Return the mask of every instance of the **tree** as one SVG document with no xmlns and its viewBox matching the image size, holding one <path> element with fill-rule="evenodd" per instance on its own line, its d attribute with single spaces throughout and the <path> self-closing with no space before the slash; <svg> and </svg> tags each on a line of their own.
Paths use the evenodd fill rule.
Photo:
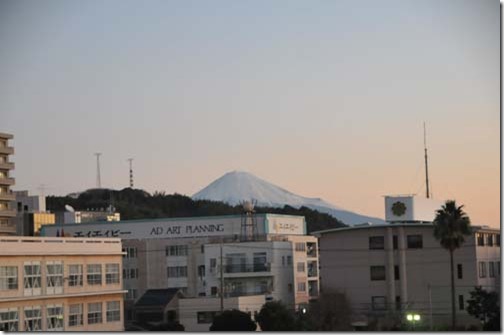
<svg viewBox="0 0 504 335">
<path fill-rule="evenodd" d="M 162 323 L 155 326 L 152 326 L 147 330 L 152 331 L 184 331 L 185 327 L 177 321 L 167 321 L 169 322 Z"/>
<path fill-rule="evenodd" d="M 440 242 L 441 246 L 449 251 L 450 257 L 451 285 L 452 320 L 452 330 L 456 330 L 456 317 L 455 294 L 454 263 L 453 258 L 453 254 L 456 249 L 460 248 L 465 240 L 465 236 L 471 235 L 470 220 L 466 213 L 462 210 L 463 206 L 457 206 L 455 201 L 449 199 L 440 209 L 436 211 L 436 216 L 433 223 L 434 225 L 434 237 Z"/>
<path fill-rule="evenodd" d="M 351 325 L 351 319 L 352 311 L 348 300 L 344 294 L 336 291 L 325 291 L 320 294 L 318 300 L 312 303 L 308 312 L 308 316 L 312 323 L 318 331 L 348 331 L 353 329 Z"/>
<path fill-rule="evenodd" d="M 295 319 L 292 311 L 289 310 L 282 302 L 278 301 L 272 301 L 264 304 L 256 317 L 256 321 L 258 322 L 260 326 L 262 331 L 291 331 L 295 330 Z"/>
<path fill-rule="evenodd" d="M 492 331 L 500 331 L 500 302 L 499 295 L 495 292 L 490 292 L 485 290 L 480 287 L 475 287 L 475 289 L 470 292 L 471 297 L 468 301 L 467 312 L 482 321 L 483 326 L 483 330 Z"/>
<path fill-rule="evenodd" d="M 250 315 L 244 312 L 235 309 L 231 310 L 225 311 L 219 315 L 215 316 L 212 324 L 209 331 L 255 331 L 257 327 L 256 323 L 251 319 Z"/>
</svg>

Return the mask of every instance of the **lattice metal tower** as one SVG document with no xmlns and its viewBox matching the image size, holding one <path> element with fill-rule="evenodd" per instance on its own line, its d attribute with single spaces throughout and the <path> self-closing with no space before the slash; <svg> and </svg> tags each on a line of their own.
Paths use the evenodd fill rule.
<svg viewBox="0 0 504 335">
<path fill-rule="evenodd" d="M 257 226 L 257 222 L 254 208 L 257 202 L 255 199 L 251 201 L 244 201 L 240 203 L 242 205 L 243 211 L 241 217 L 241 241 L 253 241 L 257 239 L 258 235 Z"/>
<path fill-rule="evenodd" d="M 129 180 L 130 188 L 132 188 L 134 187 L 133 176 L 133 171 L 132 164 L 133 158 L 130 158 L 128 159 L 129 163 Z"/>
</svg>

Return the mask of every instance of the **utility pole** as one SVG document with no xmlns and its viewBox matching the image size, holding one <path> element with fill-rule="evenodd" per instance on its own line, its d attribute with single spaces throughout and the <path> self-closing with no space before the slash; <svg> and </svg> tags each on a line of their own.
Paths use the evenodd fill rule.
<svg viewBox="0 0 504 335">
<path fill-rule="evenodd" d="M 220 244 L 220 312 L 222 313 L 224 310 L 224 287 L 223 268 L 223 250 L 222 241 Z"/>
<path fill-rule="evenodd" d="M 432 305 L 432 292 L 431 285 L 429 282 L 428 286 L 429 298 L 429 310 L 430 315 L 429 317 L 430 329 L 432 332 L 433 328 L 433 322 Z"/>
<path fill-rule="evenodd" d="M 101 189 L 101 184 L 100 167 L 100 159 L 101 153 L 95 153 L 94 155 L 96 156 L 97 162 L 97 169 L 96 184 L 97 188 Z"/>
<path fill-rule="evenodd" d="M 424 146 L 425 164 L 426 182 L 426 197 L 429 198 L 430 198 L 429 187 L 428 168 L 428 157 L 427 153 L 426 136 L 426 130 L 425 121 L 424 123 Z"/>
<path fill-rule="evenodd" d="M 132 164 L 133 158 L 130 158 L 128 159 L 129 163 L 129 176 L 130 188 L 133 188 L 134 184 L 133 183 L 133 171 Z"/>
</svg>

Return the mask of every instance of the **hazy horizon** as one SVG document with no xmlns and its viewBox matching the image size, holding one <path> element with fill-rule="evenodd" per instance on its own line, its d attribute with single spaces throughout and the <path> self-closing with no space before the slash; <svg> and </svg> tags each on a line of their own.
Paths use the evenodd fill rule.
<svg viewBox="0 0 504 335">
<path fill-rule="evenodd" d="M 474 225 L 500 226 L 500 8 L 498 0 L 386 1 L 313 0 L 237 2 L 233 1 L 99 1 L 71 2 L 62 0 L 34 1 L 1 1 L 0 6 L 0 132 L 13 133 L 15 190 L 27 190 L 36 195 L 44 183 L 46 195 L 62 195 L 96 187 L 96 152 L 101 152 L 101 186 L 118 189 L 129 186 L 128 158 L 133 157 L 135 188 L 192 195 L 230 170 L 244 170 L 301 196 L 321 198 L 340 207 L 363 214 L 383 218 L 383 194 L 425 193 L 423 122 L 427 122 L 431 190 L 435 199 L 454 199 L 464 206 Z"/>
</svg>

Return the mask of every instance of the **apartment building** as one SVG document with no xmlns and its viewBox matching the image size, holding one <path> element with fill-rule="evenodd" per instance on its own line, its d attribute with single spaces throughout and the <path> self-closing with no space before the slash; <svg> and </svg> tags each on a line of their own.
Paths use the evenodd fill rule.
<svg viewBox="0 0 504 335">
<path fill-rule="evenodd" d="M 337 290 L 346 294 L 354 311 L 353 320 L 364 324 L 377 320 L 382 327 L 404 322 L 406 313 L 416 313 L 420 315 L 419 325 L 428 328 L 440 325 L 449 325 L 451 318 L 450 267 L 449 252 L 442 248 L 433 235 L 433 227 L 432 222 L 435 216 L 435 210 L 441 208 L 442 202 L 411 196 L 385 197 L 387 224 L 379 225 L 366 224 L 317 232 L 313 233 L 319 237 L 320 255 L 320 270 L 322 290 Z M 472 236 L 467 237 L 465 243 L 454 254 L 458 324 L 464 325 L 480 323 L 466 312 L 467 302 L 475 286 L 481 286 L 488 290 L 500 290 L 500 230 L 482 226 L 472 226 Z"/>
<path fill-rule="evenodd" d="M 11 203 L 11 208 L 15 208 L 16 212 L 16 217 L 12 219 L 16 227 L 16 235 L 21 236 L 39 236 L 42 225 L 46 225 L 55 224 L 55 214 L 46 211 L 46 200 L 45 196 L 39 195 L 29 195 L 29 191 L 13 191 L 15 198 Z"/>
<path fill-rule="evenodd" d="M 10 203 L 15 197 L 10 189 L 14 185 L 15 181 L 10 175 L 11 172 L 14 168 L 14 163 L 10 161 L 10 156 L 14 154 L 14 148 L 9 145 L 8 141 L 12 139 L 13 135 L 4 133 L 0 133 L 0 236 L 11 235 L 16 235 L 16 227 L 15 222 L 12 220 L 16 215 L 15 209 L 11 207 Z"/>
<path fill-rule="evenodd" d="M 319 295 L 317 238 L 306 234 L 306 224 L 304 217 L 272 214 L 258 214 L 253 216 L 255 235 L 243 240 L 243 231 L 245 216 L 241 215 L 125 221 L 115 222 L 71 224 L 59 226 L 46 226 L 42 229 L 44 236 L 56 236 L 62 228 L 66 233 L 77 237 L 116 236 L 122 239 L 125 252 L 123 267 L 124 288 L 128 290 L 125 302 L 127 320 L 134 320 L 134 302 L 150 289 L 180 288 L 186 298 L 204 297 L 233 297 L 263 295 L 265 300 L 281 300 L 294 309 L 302 306 Z M 223 290 L 221 291 L 221 277 Z"/>
<path fill-rule="evenodd" d="M 122 263 L 122 247 L 120 239 L 94 239 L 22 237 L 0 237 L 0 330 L 13 331 L 124 331 L 123 306 L 123 294 L 121 275 Z"/>
</svg>

